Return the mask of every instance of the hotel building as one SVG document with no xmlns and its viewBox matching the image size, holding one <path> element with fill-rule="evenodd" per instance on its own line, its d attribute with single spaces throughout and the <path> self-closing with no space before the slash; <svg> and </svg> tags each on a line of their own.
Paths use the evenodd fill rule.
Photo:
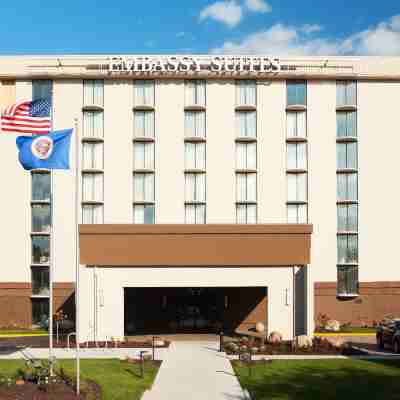
<svg viewBox="0 0 400 400">
<path fill-rule="evenodd" d="M 389 314 L 400 316 L 400 271 L 397 255 L 400 188 L 395 168 L 400 142 L 398 122 L 400 91 L 400 58 L 368 57 L 289 58 L 189 56 L 131 56 L 110 58 L 106 56 L 25 56 L 0 58 L 0 107 L 4 107 L 22 99 L 52 98 L 53 129 L 76 128 L 73 135 L 79 150 L 71 149 L 71 170 L 52 172 L 45 170 L 24 171 L 18 161 L 14 134 L 4 132 L 0 136 L 3 187 L 0 203 L 2 266 L 0 273 L 0 326 L 29 326 L 40 323 L 49 310 L 49 267 L 53 266 L 54 308 L 74 316 L 75 259 L 79 259 L 79 316 L 81 341 L 144 333 L 235 331 L 253 328 L 256 322 L 264 323 L 268 332 L 280 331 L 287 340 L 299 334 L 311 334 L 320 313 L 352 325 L 371 324 Z"/>
</svg>

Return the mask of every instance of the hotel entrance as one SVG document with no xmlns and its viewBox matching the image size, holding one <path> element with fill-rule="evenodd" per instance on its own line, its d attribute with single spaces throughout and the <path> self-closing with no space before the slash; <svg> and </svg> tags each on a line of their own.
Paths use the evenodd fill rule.
<svg viewBox="0 0 400 400">
<path fill-rule="evenodd" d="M 125 335 L 130 335 L 186 333 L 218 333 L 221 329 L 227 332 L 232 332 L 238 328 L 251 329 L 258 322 L 262 322 L 266 327 L 267 323 L 267 289 L 255 287 L 251 288 L 222 288 L 189 287 L 185 288 L 125 288 L 124 293 L 125 310 L 124 323 Z"/>
</svg>

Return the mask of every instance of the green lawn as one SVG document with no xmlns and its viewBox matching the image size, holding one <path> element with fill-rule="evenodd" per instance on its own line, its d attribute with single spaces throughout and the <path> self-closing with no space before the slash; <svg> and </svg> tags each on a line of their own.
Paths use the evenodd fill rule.
<svg viewBox="0 0 400 400">
<path fill-rule="evenodd" d="M 153 365 L 151 361 L 145 363 L 145 375 L 144 379 L 140 378 L 140 369 L 138 364 L 129 364 L 116 359 L 85 359 L 81 361 L 81 379 L 89 379 L 98 383 L 102 389 L 102 399 L 107 400 L 138 400 L 146 389 L 150 388 L 158 371 L 158 367 Z M 24 366 L 23 361 L 17 360 L 0 360 L 0 376 L 6 377 L 15 376 L 19 368 Z M 62 367 L 69 376 L 75 375 L 75 360 L 59 360 L 56 367 Z"/>
<path fill-rule="evenodd" d="M 400 399 L 400 360 L 339 360 L 275 360 L 271 363 L 261 364 L 252 367 L 252 372 L 250 377 L 248 367 L 237 361 L 232 362 L 235 372 L 239 379 L 242 386 L 248 389 L 254 400 L 311 400 L 315 399 L 330 400 L 338 399 L 343 400 L 374 400 L 378 399 L 391 400 Z"/>
<path fill-rule="evenodd" d="M 321 333 L 334 333 L 332 334 L 339 333 L 347 333 L 355 335 L 358 333 L 368 333 L 375 334 L 376 332 L 376 328 L 372 327 L 353 327 L 349 326 L 351 327 L 341 327 L 339 331 L 338 332 L 334 332 L 318 330 L 314 333 L 316 334 Z"/>
</svg>

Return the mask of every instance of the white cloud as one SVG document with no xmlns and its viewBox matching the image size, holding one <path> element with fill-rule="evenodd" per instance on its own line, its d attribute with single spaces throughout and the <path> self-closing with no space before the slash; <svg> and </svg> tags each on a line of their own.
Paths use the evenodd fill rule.
<svg viewBox="0 0 400 400">
<path fill-rule="evenodd" d="M 267 13 L 272 11 L 272 6 L 263 0 L 246 0 L 245 3 L 246 6 L 250 11 L 263 13 Z"/>
<path fill-rule="evenodd" d="M 213 53 L 231 53 L 291 55 L 400 55 L 400 14 L 375 26 L 349 36 L 341 40 L 312 35 L 311 39 L 308 34 L 322 31 L 322 27 L 315 25 L 289 26 L 282 24 L 278 24 L 274 25 L 268 29 L 250 34 L 242 40 L 237 42 L 227 41 L 221 47 L 210 50 Z"/>
<path fill-rule="evenodd" d="M 324 28 L 320 25 L 316 24 L 304 24 L 300 29 L 303 33 L 308 34 L 310 34 L 322 31 L 323 29 Z"/>
<path fill-rule="evenodd" d="M 223 23 L 230 27 L 238 25 L 241 20 L 243 15 L 241 6 L 237 4 L 235 0 L 230 0 L 228 1 L 218 1 L 204 8 L 201 12 L 199 17 L 200 21 L 210 18 Z"/>
</svg>

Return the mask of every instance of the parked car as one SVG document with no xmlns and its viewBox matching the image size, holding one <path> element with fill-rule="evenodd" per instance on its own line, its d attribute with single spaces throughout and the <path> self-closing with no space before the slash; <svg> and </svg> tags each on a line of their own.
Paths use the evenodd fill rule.
<svg viewBox="0 0 400 400">
<path fill-rule="evenodd" d="M 377 326 L 377 330 L 376 334 L 377 344 L 378 348 L 383 349 L 385 345 L 389 345 L 393 349 L 395 353 L 400 353 L 400 319 L 393 319 L 385 322 Z"/>
</svg>

